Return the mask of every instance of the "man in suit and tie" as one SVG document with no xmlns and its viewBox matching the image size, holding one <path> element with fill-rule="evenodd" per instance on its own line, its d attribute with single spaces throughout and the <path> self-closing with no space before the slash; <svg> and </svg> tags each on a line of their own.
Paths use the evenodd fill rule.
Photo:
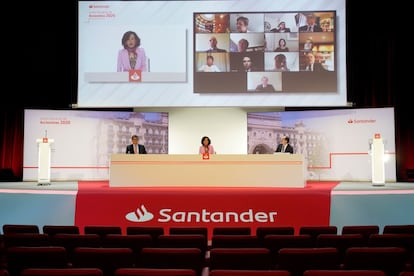
<svg viewBox="0 0 414 276">
<path fill-rule="evenodd" d="M 140 144 L 139 143 L 139 139 L 137 135 L 133 135 L 131 138 L 132 144 L 126 146 L 126 154 L 147 154 L 147 152 L 144 145 Z"/>
<path fill-rule="evenodd" d="M 301 67 L 301 71 L 307 71 L 320 72 L 327 71 L 320 62 L 316 62 L 315 59 L 315 54 L 312 52 L 308 52 L 310 53 L 305 54 L 305 61 Z"/>
<path fill-rule="evenodd" d="M 311 13 L 306 15 L 306 20 L 307 24 L 300 27 L 299 28 L 299 32 L 321 32 L 323 31 L 321 27 L 316 23 L 316 19 L 315 15 Z"/>
<path fill-rule="evenodd" d="M 289 143 L 289 137 L 283 136 L 280 143 L 277 147 L 276 152 L 288 153 L 293 154 L 294 151 L 292 146 Z"/>
</svg>

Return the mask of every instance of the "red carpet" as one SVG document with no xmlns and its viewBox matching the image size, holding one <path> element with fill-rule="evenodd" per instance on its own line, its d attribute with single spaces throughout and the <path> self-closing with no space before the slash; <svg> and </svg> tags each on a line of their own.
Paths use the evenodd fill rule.
<svg viewBox="0 0 414 276">
<path fill-rule="evenodd" d="M 330 198 L 331 190 L 340 182 L 307 182 L 306 188 L 241 188 L 225 187 L 221 188 L 203 187 L 172 187 L 130 188 L 109 187 L 109 181 L 80 181 L 76 205 L 75 224 L 82 228 L 86 225 L 118 225 L 122 227 L 124 232 L 127 226 L 163 226 L 167 234 L 169 226 L 197 226 L 208 227 L 210 231 L 217 226 L 249 226 L 254 231 L 257 226 L 281 226 L 285 225 L 294 226 L 297 232 L 300 226 L 323 225 L 329 225 L 330 209 Z"/>
</svg>

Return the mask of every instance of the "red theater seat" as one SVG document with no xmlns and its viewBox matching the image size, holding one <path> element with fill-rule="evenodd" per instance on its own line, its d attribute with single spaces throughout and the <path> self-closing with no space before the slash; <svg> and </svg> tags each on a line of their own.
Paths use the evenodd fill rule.
<svg viewBox="0 0 414 276">
<path fill-rule="evenodd" d="M 317 269 L 340 269 L 340 260 L 338 252 L 336 248 L 283 248 L 279 250 L 278 258 L 277 269 L 286 270 L 290 272 L 292 276 L 302 276 L 306 270 Z"/>
<path fill-rule="evenodd" d="M 303 276 L 386 276 L 386 275 L 383 271 L 379 270 L 308 270 L 304 272 Z"/>
<path fill-rule="evenodd" d="M 50 246 L 42 246 L 30 247 L 19 246 L 15 247 L 11 247 L 7 248 L 6 254 L 7 258 L 7 268 L 11 275 L 20 275 L 21 270 L 28 268 L 67 268 L 69 264 L 68 265 L 67 253 L 64 247 Z"/>
<path fill-rule="evenodd" d="M 104 276 L 113 276 L 116 269 L 121 268 L 129 268 L 134 267 L 136 261 L 136 257 L 132 249 L 128 248 L 96 248 L 78 247 L 74 249 L 72 257 L 72 266 L 75 268 L 100 268 L 103 272 Z"/>
<path fill-rule="evenodd" d="M 339 235 L 333 234 L 320 234 L 317 239 L 316 247 L 333 247 L 337 249 L 341 259 L 341 263 L 345 257 L 346 250 L 351 247 L 359 247 L 366 246 L 366 242 L 364 236 L 361 234 L 343 234 Z"/>
<path fill-rule="evenodd" d="M 410 224 L 412 225 L 385 225 L 383 230 L 383 234 L 414 234 L 414 224 Z"/>
<path fill-rule="evenodd" d="M 14 246 L 47 246 L 51 245 L 51 241 L 50 240 L 49 235 L 45 234 L 35 233 L 7 233 L 9 234 L 4 234 L 3 238 L 4 240 L 4 247 L 6 248 Z"/>
<path fill-rule="evenodd" d="M 155 245 L 157 243 L 158 237 L 159 236 L 164 234 L 164 228 L 162 227 L 141 226 L 140 226 L 127 226 L 126 230 L 126 234 L 129 235 L 149 234 L 151 235 L 154 243 Z"/>
<path fill-rule="evenodd" d="M 363 235 L 365 240 L 367 241 L 370 235 L 373 234 L 378 234 L 379 232 L 379 226 L 377 225 L 347 225 L 349 226 L 344 226 L 343 225 L 341 234 L 361 234 Z"/>
<path fill-rule="evenodd" d="M 29 268 L 24 270 L 23 270 L 20 275 L 21 276 L 103 276 L 103 271 L 97 268 Z"/>
<path fill-rule="evenodd" d="M 51 241 L 52 245 L 57 246 L 62 246 L 66 249 L 69 261 L 71 262 L 74 249 L 78 247 L 101 247 L 101 240 L 98 234 L 71 234 L 59 233 L 52 236 Z"/>
<path fill-rule="evenodd" d="M 350 247 L 346 252 L 343 268 L 349 270 L 381 270 L 385 272 L 389 276 L 398 276 L 400 272 L 405 270 L 407 261 L 407 253 L 406 249 L 398 247 Z"/>
<path fill-rule="evenodd" d="M 214 227 L 213 230 L 212 234 L 213 236 L 216 235 L 251 235 L 251 228 L 249 227 Z"/>
<path fill-rule="evenodd" d="M 108 234 L 117 234 L 121 235 L 122 233 L 122 229 L 120 226 L 116 226 L 102 225 L 103 226 L 95 225 L 89 225 L 84 227 L 84 233 L 87 234 L 96 234 L 100 236 L 102 238 L 106 236 Z"/>
<path fill-rule="evenodd" d="M 316 240 L 319 234 L 337 234 L 337 227 L 328 225 L 329 226 L 303 226 L 299 228 L 299 234 L 302 235 L 306 234 L 311 236 L 315 242 L 316 244 Z"/>
<path fill-rule="evenodd" d="M 44 225 L 43 228 L 43 233 L 47 234 L 50 236 L 54 236 L 54 235 L 59 233 L 72 234 L 79 234 L 80 232 L 80 230 L 78 226 L 72 225 Z"/>
<path fill-rule="evenodd" d="M 189 269 L 170 269 L 162 268 L 164 269 L 148 268 L 120 268 L 122 269 L 117 269 L 114 276 L 195 276 L 197 275 L 195 270 Z"/>
<path fill-rule="evenodd" d="M 107 234 L 102 240 L 102 247 L 113 248 L 131 248 L 134 252 L 137 258 L 141 251 L 145 247 L 153 247 L 153 241 L 151 235 L 147 234 L 137 235 L 125 235 L 111 234 Z"/>
<path fill-rule="evenodd" d="M 163 248 L 197 248 L 201 250 L 204 255 L 207 252 L 208 244 L 205 236 L 201 234 L 171 234 L 169 235 L 160 235 L 158 238 L 158 242 L 157 246 Z"/>
<path fill-rule="evenodd" d="M 273 227 L 267 226 L 269 227 L 257 227 L 256 230 L 256 236 L 260 239 L 264 239 L 265 236 L 270 234 L 279 235 L 294 235 L 294 230 L 295 230 L 293 226 L 285 226 Z"/>
<path fill-rule="evenodd" d="M 207 239 L 208 235 L 208 228 L 206 227 L 194 227 L 188 226 L 190 227 L 170 227 L 169 229 L 169 233 L 170 235 L 175 234 L 199 234 L 204 235 Z"/>
<path fill-rule="evenodd" d="M 37 225 L 25 224 L 5 224 L 2 226 L 3 232 L 3 234 L 16 233 L 40 233 L 39 227 Z"/>
<path fill-rule="evenodd" d="M 190 269 L 196 271 L 196 275 L 201 275 L 205 264 L 205 257 L 202 251 L 198 248 L 143 248 L 139 257 L 137 264 L 137 268 L 152 268 L 181 269 Z"/>
<path fill-rule="evenodd" d="M 214 270 L 209 272 L 209 276 L 290 276 L 290 272 L 289 271 L 277 270 L 227 270 Z"/>
<path fill-rule="evenodd" d="M 263 248 L 212 248 L 210 251 L 210 269 L 211 271 L 219 269 L 220 270 L 269 270 L 273 268 L 272 263 L 271 257 L 270 250 Z"/>
<path fill-rule="evenodd" d="M 262 240 L 257 237 L 258 236 L 244 235 L 231 235 L 225 234 L 227 235 L 213 235 L 212 237 L 211 248 L 257 248 L 264 247 Z"/>
</svg>

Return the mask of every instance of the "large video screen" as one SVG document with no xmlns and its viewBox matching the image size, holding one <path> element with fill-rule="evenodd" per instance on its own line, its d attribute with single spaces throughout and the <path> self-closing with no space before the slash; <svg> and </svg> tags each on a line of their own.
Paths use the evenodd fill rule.
<svg viewBox="0 0 414 276">
<path fill-rule="evenodd" d="M 335 11 L 295 11 L 297 12 L 223 13 L 197 13 L 194 17 L 194 93 L 237 93 L 244 92 L 265 93 L 302 92 L 306 93 L 319 92 L 325 93 L 337 92 L 337 76 L 335 68 L 335 23 L 336 15 Z"/>
<path fill-rule="evenodd" d="M 303 0 L 295 1 L 267 0 L 245 1 L 214 1 L 78 1 L 78 107 L 216 107 L 345 106 L 346 102 L 346 91 L 345 0 L 336 1 L 318 0 L 311 2 Z"/>
</svg>

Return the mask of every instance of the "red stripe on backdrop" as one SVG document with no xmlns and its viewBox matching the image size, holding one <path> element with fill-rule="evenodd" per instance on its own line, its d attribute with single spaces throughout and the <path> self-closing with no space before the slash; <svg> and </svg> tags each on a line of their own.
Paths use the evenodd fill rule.
<svg viewBox="0 0 414 276">
<path fill-rule="evenodd" d="M 127 226 L 164 226 L 166 234 L 169 227 L 188 226 L 207 227 L 211 236 L 213 227 L 233 226 L 251 227 L 253 233 L 258 226 L 294 226 L 297 234 L 301 226 L 324 225 L 329 225 L 331 191 L 339 182 L 308 182 L 305 188 L 245 188 L 226 187 L 220 188 L 214 187 L 144 187 L 109 187 L 109 181 L 80 181 L 76 204 L 75 222 L 82 230 L 85 225 L 118 225 L 122 227 L 124 234 Z"/>
</svg>

